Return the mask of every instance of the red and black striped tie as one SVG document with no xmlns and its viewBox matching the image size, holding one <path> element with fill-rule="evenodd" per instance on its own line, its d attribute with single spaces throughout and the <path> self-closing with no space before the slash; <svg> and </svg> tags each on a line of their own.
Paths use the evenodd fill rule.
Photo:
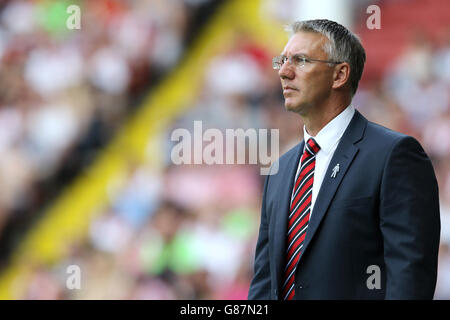
<svg viewBox="0 0 450 320">
<path fill-rule="evenodd" d="M 283 296 L 284 300 L 289 300 L 293 299 L 295 292 L 294 286 L 295 284 L 295 273 L 296 267 L 302 252 L 302 248 L 309 222 L 312 196 L 312 190 L 314 179 L 314 174 L 316 153 L 320 150 L 320 147 L 313 138 L 310 138 L 305 145 L 305 149 L 301 159 L 301 167 L 300 172 L 295 182 L 293 194 L 291 200 L 290 212 L 288 220 L 287 246 L 286 255 L 286 265 L 283 277 Z"/>
</svg>

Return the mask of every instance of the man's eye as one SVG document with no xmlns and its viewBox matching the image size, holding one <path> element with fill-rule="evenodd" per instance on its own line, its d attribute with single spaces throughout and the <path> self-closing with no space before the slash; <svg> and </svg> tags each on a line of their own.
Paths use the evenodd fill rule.
<svg viewBox="0 0 450 320">
<path fill-rule="evenodd" d="M 301 63 L 302 61 L 303 63 L 303 57 L 299 56 L 293 56 L 292 59 L 294 64 L 297 65 Z"/>
</svg>

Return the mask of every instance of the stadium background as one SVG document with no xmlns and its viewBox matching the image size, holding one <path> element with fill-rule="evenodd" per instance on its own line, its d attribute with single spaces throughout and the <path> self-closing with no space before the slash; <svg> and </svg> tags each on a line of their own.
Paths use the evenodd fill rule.
<svg viewBox="0 0 450 320">
<path fill-rule="evenodd" d="M 245 299 L 252 273 L 253 254 L 256 241 L 263 180 L 257 165 L 174 165 L 170 160 L 171 132 L 176 128 L 193 129 L 193 120 L 202 120 L 204 128 L 257 128 L 280 129 L 280 155 L 302 139 L 301 118 L 285 111 L 277 73 L 271 69 L 271 57 L 281 51 L 287 39 L 283 25 L 298 18 L 331 18 L 353 29 L 362 39 L 368 58 L 362 81 L 352 104 L 369 119 L 417 138 L 433 161 L 440 188 L 442 230 L 436 299 L 450 299 L 450 4 L 448 0 L 412 0 L 360 1 L 242 0 L 58 1 L 1 1 L 0 9 L 0 299 Z M 66 9 L 72 3 L 81 7 L 81 30 L 68 30 Z M 67 268 L 71 264 L 81 268 L 81 290 L 66 289 Z M 381 8 L 381 29 L 368 30 L 366 8 L 375 3 Z"/>
</svg>

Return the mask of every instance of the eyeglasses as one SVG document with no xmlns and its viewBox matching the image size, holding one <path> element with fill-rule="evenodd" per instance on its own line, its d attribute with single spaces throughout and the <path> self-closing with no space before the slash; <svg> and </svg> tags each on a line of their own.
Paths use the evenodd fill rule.
<svg viewBox="0 0 450 320">
<path fill-rule="evenodd" d="M 272 59 L 272 65 L 273 69 L 277 70 L 281 69 L 281 68 L 288 59 L 289 63 L 297 67 L 304 67 L 307 63 L 316 62 L 320 62 L 334 64 L 339 64 L 343 62 L 338 62 L 327 60 L 322 60 L 309 58 L 303 55 L 293 55 L 288 57 L 283 55 L 279 55 L 281 56 L 277 56 Z"/>
</svg>

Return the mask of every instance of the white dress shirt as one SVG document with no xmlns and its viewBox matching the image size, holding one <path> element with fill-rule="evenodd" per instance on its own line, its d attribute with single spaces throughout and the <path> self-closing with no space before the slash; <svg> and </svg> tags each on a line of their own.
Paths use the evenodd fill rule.
<svg viewBox="0 0 450 320">
<path fill-rule="evenodd" d="M 349 106 L 327 124 L 319 131 L 315 137 L 308 134 L 305 126 L 303 127 L 305 144 L 311 136 L 316 141 L 320 148 L 316 155 L 316 159 L 313 185 L 312 189 L 311 212 L 312 213 L 316 199 L 322 183 L 323 179 L 333 155 L 342 136 L 350 122 L 355 112 L 354 106 L 349 105 Z M 299 163 L 296 174 L 295 181 L 300 173 L 301 163 Z"/>
</svg>

